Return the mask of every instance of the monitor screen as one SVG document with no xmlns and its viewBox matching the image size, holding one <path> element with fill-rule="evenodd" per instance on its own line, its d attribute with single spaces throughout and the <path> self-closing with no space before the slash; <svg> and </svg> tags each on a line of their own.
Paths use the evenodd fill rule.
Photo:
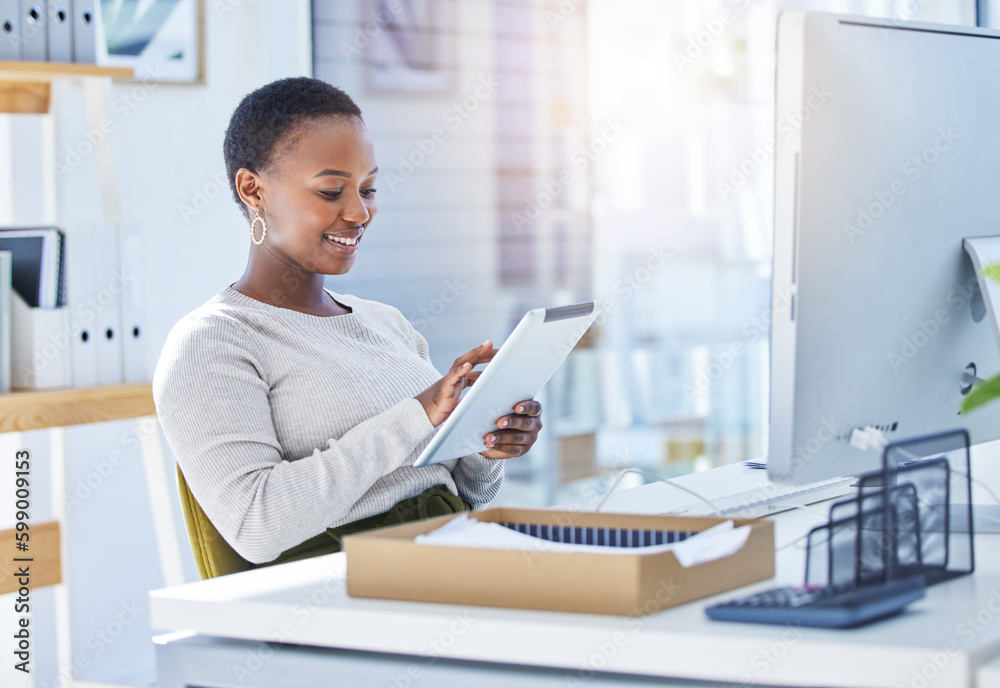
<svg viewBox="0 0 1000 688">
<path fill-rule="evenodd" d="M 881 451 L 851 446 L 852 430 L 874 426 L 891 442 L 957 427 L 967 427 L 974 444 L 1000 438 L 1000 402 L 960 416 L 967 369 L 986 379 L 1000 373 L 1000 350 L 962 238 L 1000 234 L 1000 31 L 790 11 L 779 17 L 776 129 L 776 177 L 769 450 L 769 477 L 774 481 L 800 483 L 873 470 L 881 466 Z"/>
</svg>

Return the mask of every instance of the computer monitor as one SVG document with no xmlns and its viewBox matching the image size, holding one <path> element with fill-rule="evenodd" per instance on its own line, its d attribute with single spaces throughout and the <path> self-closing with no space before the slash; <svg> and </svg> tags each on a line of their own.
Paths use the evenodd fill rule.
<svg viewBox="0 0 1000 688">
<path fill-rule="evenodd" d="M 775 146 L 775 220 L 772 295 L 771 388 L 768 475 L 775 482 L 804 483 L 876 470 L 882 464 L 879 450 L 854 448 L 849 441 L 854 428 L 878 427 L 889 442 L 958 427 L 968 428 L 974 444 L 1000 438 L 1000 401 L 960 416 L 966 369 L 984 379 L 1000 373 L 1000 351 L 962 238 L 1000 234 L 1000 31 L 787 10 L 779 17 Z"/>
</svg>

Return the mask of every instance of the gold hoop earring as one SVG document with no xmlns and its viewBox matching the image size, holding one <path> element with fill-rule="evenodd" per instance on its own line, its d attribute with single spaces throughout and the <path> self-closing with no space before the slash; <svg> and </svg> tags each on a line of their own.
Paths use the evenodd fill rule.
<svg viewBox="0 0 1000 688">
<path fill-rule="evenodd" d="M 259 245 L 262 243 L 266 234 L 266 221 L 261 217 L 259 208 L 255 208 L 255 215 L 250 226 L 251 238 L 255 245 Z M 258 220 L 262 225 L 263 231 L 260 240 L 258 241 L 255 236 L 255 226 Z"/>
</svg>

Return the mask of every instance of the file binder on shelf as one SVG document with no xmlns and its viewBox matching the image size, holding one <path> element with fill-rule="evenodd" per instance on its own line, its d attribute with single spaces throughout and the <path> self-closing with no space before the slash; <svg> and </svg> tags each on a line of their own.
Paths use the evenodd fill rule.
<svg viewBox="0 0 1000 688">
<path fill-rule="evenodd" d="M 73 18 L 73 61 L 79 63 L 97 64 L 99 55 L 99 44 L 98 40 L 100 16 L 99 0 L 72 0 Z"/>
<path fill-rule="evenodd" d="M 98 385 L 97 312 L 95 264 L 96 256 L 94 225 L 80 223 L 68 228 L 65 240 L 69 316 L 70 322 L 72 387 L 92 387 Z"/>
<path fill-rule="evenodd" d="M 122 226 L 120 272 L 122 276 L 121 311 L 121 338 L 123 374 L 123 383 L 138 383 L 151 381 L 152 373 L 148 353 L 148 335 L 145 300 L 141 275 L 141 234 L 138 226 L 126 224 Z"/>
<path fill-rule="evenodd" d="M 21 53 L 22 34 L 21 29 L 19 0 L 0 0 L 0 60 L 21 60 Z"/>
<path fill-rule="evenodd" d="M 12 343 L 11 339 L 12 279 L 12 253 L 8 251 L 0 251 L 0 393 L 7 393 L 11 391 L 11 349 Z"/>
<path fill-rule="evenodd" d="M 97 358 L 97 385 L 121 384 L 123 380 L 121 323 L 122 319 L 122 291 L 125 286 L 120 267 L 119 227 L 115 224 L 98 224 L 96 228 L 95 240 L 96 256 L 94 264 L 95 268 L 95 296 L 97 315 L 95 319 Z"/>
<path fill-rule="evenodd" d="M 45 3 L 47 8 L 48 48 L 48 60 L 52 62 L 68 63 L 73 61 L 73 17 L 71 3 L 67 0 L 61 3 L 54 0 L 49 0 Z"/>
<path fill-rule="evenodd" d="M 48 39 L 47 14 L 44 8 L 45 0 L 20 0 L 21 23 L 23 40 L 22 49 L 22 60 L 29 61 L 46 61 L 48 57 Z"/>
</svg>

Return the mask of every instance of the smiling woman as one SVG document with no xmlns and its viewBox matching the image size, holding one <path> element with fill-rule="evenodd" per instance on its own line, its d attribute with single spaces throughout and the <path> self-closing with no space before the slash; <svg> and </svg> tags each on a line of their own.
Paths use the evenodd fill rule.
<svg viewBox="0 0 1000 688">
<path fill-rule="evenodd" d="M 541 408 L 536 401 L 522 401 L 484 438 L 488 450 L 421 469 L 411 465 L 457 404 L 462 391 L 480 375 L 472 369 L 496 353 L 489 340 L 458 358 L 443 378 L 431 364 L 425 340 L 393 306 L 325 289 L 325 277 L 351 271 L 377 209 L 375 182 L 378 170 L 373 145 L 356 104 L 342 91 L 314 78 L 292 78 L 271 83 L 246 96 L 234 112 L 223 145 L 232 194 L 250 223 L 251 245 L 245 273 L 172 327 L 154 374 L 153 391 L 158 417 L 192 494 L 225 541 L 250 565 L 274 564 L 340 550 L 343 535 L 379 526 L 486 506 L 496 495 L 504 478 L 503 459 L 523 455 L 538 438 Z"/>
</svg>

